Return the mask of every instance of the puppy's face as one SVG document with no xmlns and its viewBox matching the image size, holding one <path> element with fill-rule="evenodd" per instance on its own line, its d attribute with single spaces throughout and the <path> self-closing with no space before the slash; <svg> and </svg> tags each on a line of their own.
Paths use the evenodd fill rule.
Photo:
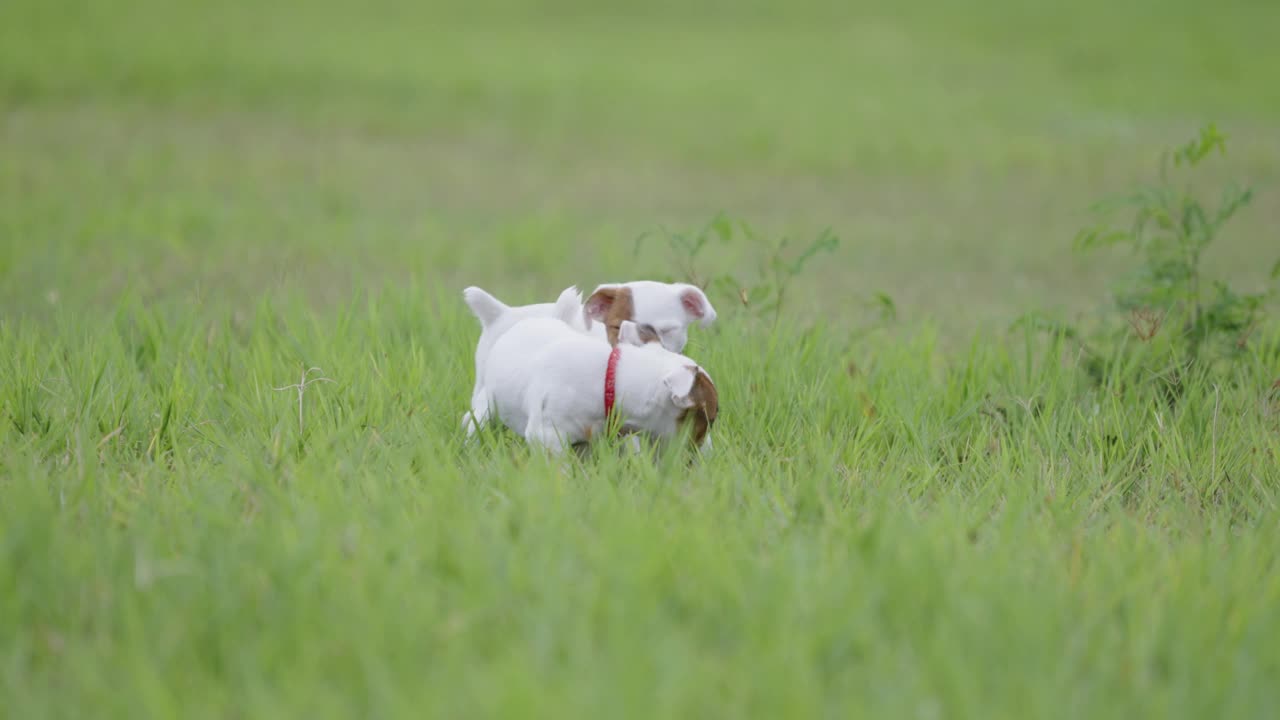
<svg viewBox="0 0 1280 720">
<path fill-rule="evenodd" d="M 632 321 L 637 325 L 640 333 L 648 341 L 659 341 L 665 349 L 681 353 L 687 343 L 687 328 L 690 323 L 698 322 L 705 327 L 715 320 L 716 314 L 703 292 L 695 286 L 683 284 L 669 284 L 643 281 L 617 285 L 601 285 L 587 300 L 583 312 L 588 329 L 592 321 L 604 323 L 610 344 L 617 345 L 619 338 L 619 329 L 623 321 Z"/>
<path fill-rule="evenodd" d="M 682 410 L 677 420 L 677 424 L 680 429 L 689 428 L 690 441 L 695 448 L 702 448 L 708 441 L 708 437 L 718 415 L 718 396 L 715 386 L 706 372 L 695 365 L 688 365 L 668 376 L 667 385 L 672 394 L 672 400 L 676 406 Z"/>
<path fill-rule="evenodd" d="M 690 443 L 696 448 L 710 450 L 709 435 L 718 414 L 718 395 L 715 387 L 706 371 L 694 364 L 683 364 L 663 377 L 663 385 L 671 403 L 679 412 L 676 421 L 677 430 L 682 431 L 688 426 Z M 654 341 L 646 338 L 645 331 L 631 321 L 622 321 L 619 326 L 619 344 L 643 347 Z"/>
</svg>

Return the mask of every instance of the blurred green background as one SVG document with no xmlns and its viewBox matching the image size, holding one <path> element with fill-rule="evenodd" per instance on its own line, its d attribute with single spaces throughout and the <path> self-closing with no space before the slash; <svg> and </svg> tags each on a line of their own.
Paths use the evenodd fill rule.
<svg viewBox="0 0 1280 720">
<path fill-rule="evenodd" d="M 633 259 L 633 239 L 654 229 L 694 230 L 720 210 L 778 236 L 806 237 L 830 225 L 843 246 L 795 296 L 800 308 L 840 314 L 873 291 L 888 291 L 905 316 L 959 325 L 1005 320 L 1028 308 L 1083 309 L 1107 282 L 1098 260 L 1075 257 L 1070 244 L 1092 201 L 1153 175 L 1158 153 L 1213 120 L 1231 137 L 1230 153 L 1207 169 L 1208 179 L 1235 178 L 1260 185 L 1259 201 L 1236 220 L 1207 265 L 1248 285 L 1263 282 L 1258 251 L 1276 247 L 1280 93 L 1275 92 L 1280 4 L 1250 0 L 1146 2 L 677 2 L 211 2 L 8 0 L 0 8 L 0 305 L 10 313 L 104 306 L 126 289 L 162 303 L 249 302 L 265 293 L 299 292 L 321 305 L 375 286 L 413 282 L 451 292 L 477 282 L 517 301 L 549 298 L 561 287 L 672 272 L 657 246 Z M 707 257 L 712 270 L 749 266 L 748 250 L 730 244 Z"/>
<path fill-rule="evenodd" d="M 884 2 L 231 2 L 0 0 L 0 699 L 15 717 L 687 716 L 1084 717 L 1273 717 L 1280 666 L 1275 488 L 1280 417 L 1275 334 L 1259 332 L 1219 385 L 1143 374 L 1165 358 L 1158 344 L 1125 353 L 1096 385 L 1077 346 L 996 333 L 1027 310 L 1086 311 L 1126 266 L 1123 254 L 1075 255 L 1070 246 L 1093 201 L 1154 177 L 1158 155 L 1212 121 L 1231 137 L 1228 154 L 1196 169 L 1208 190 L 1234 179 L 1258 186 L 1257 198 L 1210 248 L 1205 266 L 1243 292 L 1259 288 L 1276 259 L 1280 175 L 1278 1 Z M 689 343 L 723 392 L 715 455 L 690 470 L 606 453 L 570 467 L 543 462 L 503 435 L 464 449 L 458 422 L 470 391 L 475 327 L 457 293 L 476 283 L 511 301 L 551 300 L 564 286 L 676 274 L 660 243 L 633 254 L 635 238 L 660 228 L 692 232 L 720 213 L 801 243 L 829 226 L 843 243 L 801 275 L 780 329 L 727 311 L 737 293 L 712 288 L 723 319 Z M 698 271 L 752 276 L 761 248 L 741 238 L 709 248 Z M 861 331 L 874 292 L 894 298 L 903 333 Z M 290 386 L 312 365 L 336 382 L 311 385 L 303 409 Z M 834 321 L 802 332 L 816 311 Z"/>
</svg>

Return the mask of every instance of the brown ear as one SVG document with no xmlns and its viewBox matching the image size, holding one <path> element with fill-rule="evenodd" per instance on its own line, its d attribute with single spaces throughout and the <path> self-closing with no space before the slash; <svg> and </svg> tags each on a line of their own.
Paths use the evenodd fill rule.
<svg viewBox="0 0 1280 720">
<path fill-rule="evenodd" d="M 711 424 L 714 422 L 718 414 L 718 394 L 712 381 L 706 372 L 699 368 L 695 378 L 692 394 L 699 403 Z"/>
<path fill-rule="evenodd" d="M 602 285 L 595 290 L 585 303 L 583 308 L 584 316 L 589 320 L 604 322 L 605 317 L 616 301 L 618 295 L 622 288 L 618 286 L 606 286 Z"/>
<path fill-rule="evenodd" d="M 611 345 L 616 345 L 618 341 L 618 329 L 623 321 L 634 321 L 634 305 L 630 289 L 620 285 L 601 285 L 589 297 L 583 309 L 584 319 L 589 329 L 592 320 L 604 323 L 606 327 L 608 340 Z"/>
</svg>

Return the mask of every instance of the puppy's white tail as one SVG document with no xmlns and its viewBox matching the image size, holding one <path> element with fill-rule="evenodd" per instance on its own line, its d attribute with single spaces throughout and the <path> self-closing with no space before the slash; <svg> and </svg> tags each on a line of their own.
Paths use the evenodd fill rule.
<svg viewBox="0 0 1280 720">
<path fill-rule="evenodd" d="M 509 310 L 508 306 L 480 288 L 472 286 L 464 289 L 463 294 L 464 300 L 483 327 L 488 327 Z"/>
<path fill-rule="evenodd" d="M 583 308 L 581 292 L 574 286 L 570 286 L 561 293 L 554 305 L 554 317 L 564 322 L 572 327 L 580 329 L 582 325 L 582 312 Z"/>
</svg>

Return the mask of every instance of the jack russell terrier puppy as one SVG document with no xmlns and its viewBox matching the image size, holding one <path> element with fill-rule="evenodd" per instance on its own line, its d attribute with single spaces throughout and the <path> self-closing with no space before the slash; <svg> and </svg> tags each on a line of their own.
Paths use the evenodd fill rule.
<svg viewBox="0 0 1280 720">
<path fill-rule="evenodd" d="M 468 288 L 464 296 L 485 330 L 504 321 L 508 327 L 492 345 L 480 375 L 488 402 L 483 412 L 496 411 L 499 420 L 531 443 L 558 453 L 571 444 L 586 442 L 606 431 L 615 413 L 621 433 L 641 433 L 662 442 L 672 439 L 688 424 L 690 441 L 700 449 L 710 449 L 709 434 L 718 413 L 718 396 L 709 375 L 688 357 L 667 350 L 657 342 L 645 342 L 639 326 L 627 319 L 617 324 L 617 344 L 612 346 L 571 327 L 573 317 L 581 311 L 580 296 L 574 287 L 566 290 L 552 307 L 552 317 L 508 317 L 513 311 L 479 288 Z"/>
<path fill-rule="evenodd" d="M 701 289 L 689 284 L 635 281 L 621 284 L 599 285 L 584 305 L 578 300 L 571 317 L 559 318 L 580 331 L 617 346 L 621 322 L 632 321 L 645 342 L 658 342 L 670 352 L 682 352 L 687 342 L 687 327 L 695 321 L 707 328 L 716 318 L 716 312 Z M 557 303 L 543 303 L 512 307 L 506 305 L 479 288 L 471 287 L 463 291 L 466 301 L 481 321 L 482 330 L 475 354 L 476 379 L 472 394 L 471 409 L 463 418 L 468 437 L 488 421 L 490 400 L 484 383 L 483 370 L 494 343 L 514 324 L 528 318 L 556 318 Z M 576 290 L 571 288 L 574 296 L 580 298 Z"/>
</svg>

